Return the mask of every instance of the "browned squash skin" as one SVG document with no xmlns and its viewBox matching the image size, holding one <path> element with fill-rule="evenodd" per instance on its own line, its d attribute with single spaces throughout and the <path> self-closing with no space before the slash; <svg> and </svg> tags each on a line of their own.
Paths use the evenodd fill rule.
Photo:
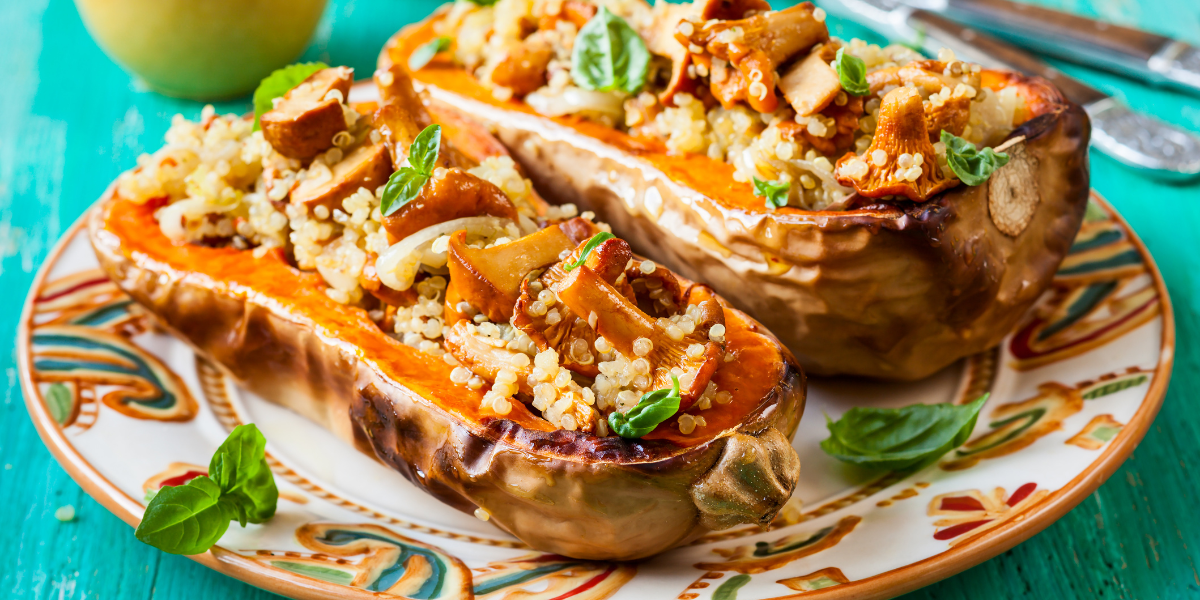
<svg viewBox="0 0 1200 600">
<path fill-rule="evenodd" d="M 1033 193 L 1038 203 L 1025 227 L 1011 235 L 998 229 L 989 204 L 999 201 L 991 182 L 978 187 L 958 186 L 921 204 L 877 205 L 849 211 L 806 211 L 790 207 L 769 212 L 748 184 L 734 182 L 732 165 L 703 156 L 668 154 L 661 141 L 629 136 L 599 124 L 568 117 L 546 119 L 518 101 L 499 102 L 466 71 L 441 58 L 414 74 L 414 82 L 438 100 L 454 105 L 485 123 L 511 150 L 540 191 L 563 202 L 576 202 L 608 223 L 640 253 L 686 276 L 709 284 L 734 305 L 755 315 L 794 352 L 807 372 L 822 375 L 847 374 L 901 380 L 924 378 L 958 359 L 997 345 L 1048 286 L 1077 232 L 1086 206 L 1089 184 L 1087 153 L 1090 125 L 1085 112 L 1042 79 L 984 71 L 984 85 L 993 89 L 1015 85 L 1034 117 L 1010 134 L 1009 140 L 1025 136 L 1024 153 L 1032 168 L 1015 193 Z M 379 64 L 399 63 L 430 36 L 432 19 L 402 30 L 384 47 Z"/>
<path fill-rule="evenodd" d="M 271 252 L 259 258 L 247 251 L 171 243 L 152 217 L 156 206 L 127 201 L 110 192 L 89 216 L 89 235 L 103 268 L 118 285 L 155 315 L 162 325 L 223 368 L 250 391 L 300 413 L 392 467 L 442 501 L 468 512 L 483 506 L 491 515 L 491 521 L 536 549 L 584 559 L 637 559 L 680 545 L 708 531 L 745 523 L 768 523 L 792 494 L 799 474 L 798 460 L 790 442 L 804 405 L 806 378 L 788 351 L 743 312 L 726 307 L 727 341 L 737 359 L 713 379 L 735 395 L 732 403 L 704 413 L 710 424 L 684 436 L 673 419 L 642 440 L 599 438 L 576 432 L 557 431 L 518 402 L 505 418 L 480 408 L 482 393 L 449 381 L 451 367 L 384 334 L 361 309 L 341 305 L 326 297 L 318 274 L 296 270 Z M 490 146 L 466 145 L 467 155 L 487 155 Z M 462 147 L 473 131 L 453 141 Z"/>
</svg>

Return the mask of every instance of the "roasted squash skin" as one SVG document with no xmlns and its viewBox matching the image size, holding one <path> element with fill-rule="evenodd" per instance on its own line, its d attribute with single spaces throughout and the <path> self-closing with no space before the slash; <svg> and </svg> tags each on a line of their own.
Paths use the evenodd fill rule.
<svg viewBox="0 0 1200 600">
<path fill-rule="evenodd" d="M 596 437 L 574 431 L 559 431 L 518 402 L 504 418 L 479 407 L 484 392 L 450 382 L 450 366 L 384 335 L 363 310 L 342 305 L 326 297 L 319 275 L 294 269 L 277 254 L 171 243 L 154 220 L 155 203 L 137 204 L 110 191 L 89 216 L 89 235 L 103 269 L 121 288 L 150 310 L 159 322 L 254 393 L 301 413 L 396 470 L 441 500 L 468 513 L 482 506 L 493 522 L 536 549 L 584 559 L 621 560 L 641 558 L 677 546 L 711 530 L 770 521 L 793 493 L 800 467 L 790 441 L 805 401 L 805 376 L 789 352 L 753 319 L 724 305 L 728 345 L 736 358 L 714 377 L 721 388 L 735 392 L 732 402 L 704 412 L 709 425 L 684 436 L 672 420 L 641 440 Z M 479 132 L 449 127 L 445 132 L 468 155 L 478 157 L 504 150 Z M 444 107 L 432 106 L 434 117 L 446 124 L 461 116 Z"/>
<path fill-rule="evenodd" d="M 1008 136 L 1020 156 L 981 187 L 956 186 L 923 202 L 875 203 L 844 211 L 767 210 L 748 184 L 735 182 L 731 165 L 702 156 L 670 154 L 659 140 L 635 138 L 593 122 L 570 117 L 544 118 L 522 103 L 498 101 L 468 73 L 446 60 L 436 60 L 413 75 L 415 83 L 437 99 L 460 108 L 485 123 L 505 143 L 542 193 L 596 212 L 641 253 L 687 277 L 706 282 L 736 306 L 759 319 L 792 350 L 809 374 L 844 374 L 912 381 L 929 375 L 957 360 L 997 345 L 1047 287 L 1081 225 L 1090 185 L 1087 158 L 1090 125 L 1085 112 L 1042 79 L 988 70 L 981 74 L 987 88 L 1016 87 L 1032 117 Z M 411 51 L 431 37 L 434 17 L 400 31 L 382 50 L 380 66 L 406 61 Z"/>
</svg>

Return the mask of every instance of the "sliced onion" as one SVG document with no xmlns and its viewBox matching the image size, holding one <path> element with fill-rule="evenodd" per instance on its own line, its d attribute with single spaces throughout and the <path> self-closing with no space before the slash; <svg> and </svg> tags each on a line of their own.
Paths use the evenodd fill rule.
<svg viewBox="0 0 1200 600">
<path fill-rule="evenodd" d="M 402 291 L 409 289 L 413 284 L 415 277 L 433 242 L 443 235 L 449 235 L 461 230 L 466 230 L 468 234 L 483 235 L 494 231 L 503 230 L 513 222 L 509 219 L 491 216 L 480 216 L 455 219 L 431 226 L 420 230 L 392 245 L 380 254 L 376 262 L 376 270 L 381 282 L 390 288 Z M 428 256 L 430 260 L 436 263 L 436 256 Z"/>
<path fill-rule="evenodd" d="M 798 167 L 806 169 L 810 174 L 820 180 L 826 190 L 834 193 L 849 194 L 853 192 L 853 188 L 849 188 L 841 185 L 833 173 L 820 168 L 814 162 L 803 159 L 791 159 L 790 162 Z"/>
<path fill-rule="evenodd" d="M 206 214 L 220 214 L 228 212 L 237 207 L 236 202 L 225 205 L 215 204 L 199 198 L 186 198 L 160 208 L 156 215 L 162 232 L 169 238 L 176 242 L 185 241 L 187 237 L 186 221 L 203 218 Z"/>
<path fill-rule="evenodd" d="M 568 86 L 560 94 L 552 95 L 539 92 L 535 92 L 526 96 L 525 100 L 534 110 L 543 115 L 553 117 L 582 112 L 593 112 L 620 117 L 623 112 L 623 99 L 618 93 L 586 90 L 573 86 Z"/>
</svg>

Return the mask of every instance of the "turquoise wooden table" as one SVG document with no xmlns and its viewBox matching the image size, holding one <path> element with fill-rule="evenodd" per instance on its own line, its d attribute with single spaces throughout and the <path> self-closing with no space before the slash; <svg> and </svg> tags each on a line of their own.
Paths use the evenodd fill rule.
<svg viewBox="0 0 1200 600">
<path fill-rule="evenodd" d="M 1106 157 L 1093 155 L 1093 185 L 1115 205 L 1145 241 L 1162 270 L 1175 307 L 1179 342 L 1175 371 L 1163 409 L 1141 446 L 1107 483 L 1056 524 L 1007 553 L 952 578 L 909 595 L 910 599 L 1071 598 L 1200 598 L 1200 513 L 1196 509 L 1200 480 L 1188 471 L 1200 465 L 1200 307 L 1200 184 L 1166 185 L 1130 172 Z M 0 229 L 0 341 L 14 338 L 18 313 L 36 268 L 59 236 L 139 154 L 157 149 L 174 113 L 197 117 L 201 104 L 162 97 L 144 89 L 104 56 L 87 34 L 70 0 L 8 0 L 0 3 Z M 0 537 L 8 548 L 0 551 L 0 596 L 26 599 L 267 598 L 273 595 L 215 573 L 183 557 L 166 555 L 136 541 L 130 528 L 87 496 L 51 458 L 27 417 L 17 379 L 14 349 L 1 359 L 3 399 L 0 411 Z M 339 0 L 331 3 L 304 57 L 372 72 L 378 47 L 401 25 L 424 16 L 436 5 L 436 0 Z M 1044 4 L 1160 32 L 1200 45 L 1200 4 L 1194 0 L 1041 0 Z M 1200 133 L 1200 99 L 1143 86 L 1121 78 L 1066 65 L 1062 68 L 1142 110 Z M 869 33 L 848 22 L 833 23 L 834 35 L 869 37 Z M 249 100 L 219 104 L 219 112 L 245 111 Z M 59 522 L 54 511 L 68 505 L 75 508 L 75 520 Z"/>
</svg>

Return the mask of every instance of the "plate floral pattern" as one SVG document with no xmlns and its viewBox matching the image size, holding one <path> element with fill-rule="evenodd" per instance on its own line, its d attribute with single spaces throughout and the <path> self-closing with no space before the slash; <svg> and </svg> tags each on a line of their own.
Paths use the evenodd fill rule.
<svg viewBox="0 0 1200 600">
<path fill-rule="evenodd" d="M 231 528 L 212 551 L 193 559 L 257 586 L 296 598 L 373 598 L 535 600 L 630 598 L 706 600 L 881 598 L 897 595 L 975 565 L 1035 534 L 1077 504 L 1119 466 L 1147 430 L 1162 401 L 1173 358 L 1174 332 L 1168 296 L 1150 256 L 1121 218 L 1094 193 L 1085 222 L 1052 287 L 999 348 L 973 356 L 921 382 L 897 384 L 836 379 L 811 381 L 807 410 L 794 442 L 802 463 L 801 488 L 769 528 L 743 527 L 709 534 L 686 546 L 638 563 L 593 563 L 537 552 L 489 524 L 444 506 L 393 472 L 346 445 L 318 426 L 244 391 L 182 342 L 165 334 L 101 272 L 79 222 L 51 254 L 30 291 L 17 341 L 20 371 L 29 412 L 49 449 L 86 491 L 133 526 L 141 518 L 146 492 L 205 474 L 207 459 L 234 425 L 254 421 L 263 431 L 281 495 L 278 515 L 267 524 Z M 835 418 L 855 405 L 899 406 L 915 402 L 968 401 L 991 393 L 970 441 L 938 462 L 915 472 L 877 473 L 841 464 L 822 454 L 817 443 L 825 437 L 823 413 Z"/>
</svg>

